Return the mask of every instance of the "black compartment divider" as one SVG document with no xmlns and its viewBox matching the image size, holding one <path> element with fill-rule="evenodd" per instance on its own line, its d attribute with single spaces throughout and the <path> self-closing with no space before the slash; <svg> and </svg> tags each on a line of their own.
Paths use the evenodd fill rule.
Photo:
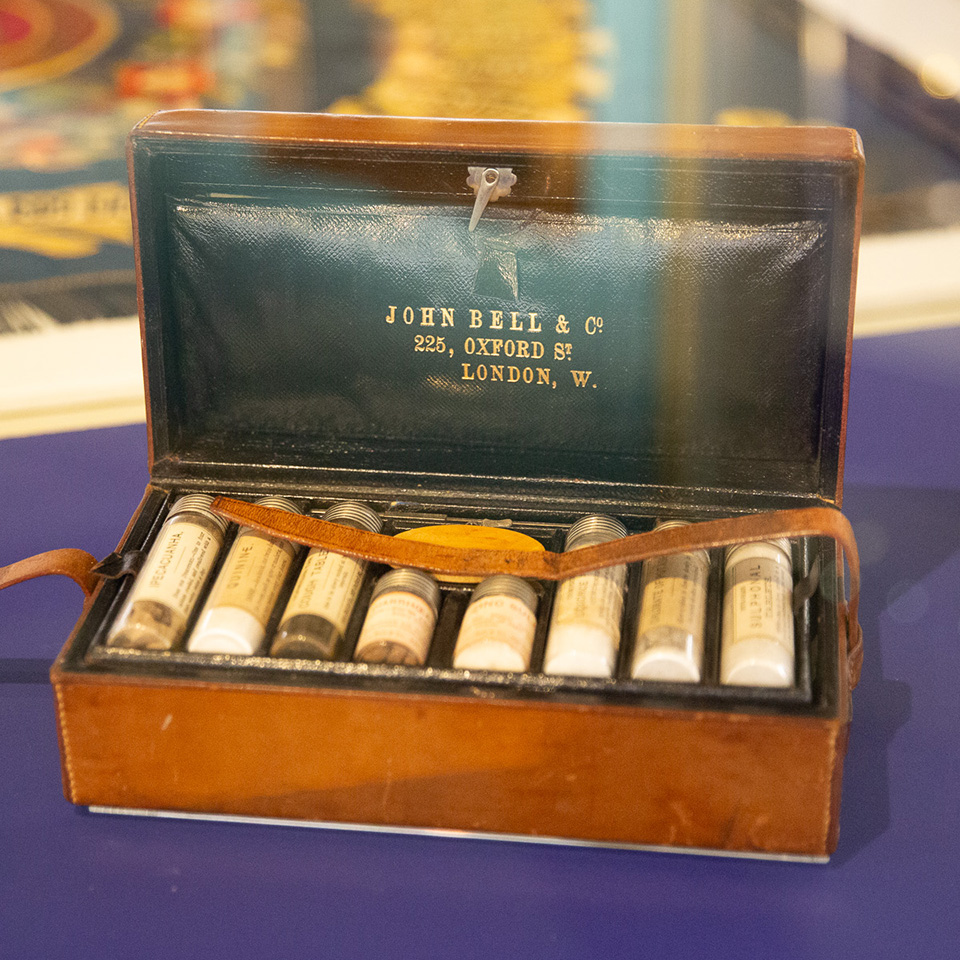
<svg viewBox="0 0 960 960">
<path fill-rule="evenodd" d="M 812 680 L 811 649 L 812 643 L 812 628 L 810 608 L 810 602 L 808 598 L 795 613 L 795 682 L 798 687 L 810 687 Z M 792 541 L 792 552 L 796 583 L 811 575 L 811 545 L 809 540 Z"/>
<path fill-rule="evenodd" d="M 614 677 L 621 679 L 630 679 L 631 663 L 633 657 L 640 610 L 643 563 L 638 563 L 629 566 L 625 582 L 625 594 L 621 620 L 620 641 Z"/>
<path fill-rule="evenodd" d="M 434 668 L 450 668 L 461 623 L 472 593 L 473 585 L 442 585 L 441 590 L 441 598 L 436 627 L 425 665 Z"/>
<path fill-rule="evenodd" d="M 539 583 L 541 591 L 537 614 L 537 628 L 531 652 L 530 673 L 542 673 L 548 633 L 551 621 L 558 583 L 549 581 Z M 563 551 L 564 533 L 558 529 L 553 534 L 545 543 L 547 549 L 554 553 Z"/>
<path fill-rule="evenodd" d="M 370 564 L 365 572 L 363 581 L 345 634 L 341 652 L 341 657 L 345 660 L 352 660 L 354 652 L 371 599 L 373 590 L 378 579 L 387 569 L 381 565 Z"/>
<path fill-rule="evenodd" d="M 723 601 L 723 575 L 725 552 L 722 548 L 709 551 L 710 569 L 707 587 L 707 600 L 705 617 L 704 660 L 701 683 L 711 685 L 719 685 L 720 658 L 720 647 Z"/>
</svg>

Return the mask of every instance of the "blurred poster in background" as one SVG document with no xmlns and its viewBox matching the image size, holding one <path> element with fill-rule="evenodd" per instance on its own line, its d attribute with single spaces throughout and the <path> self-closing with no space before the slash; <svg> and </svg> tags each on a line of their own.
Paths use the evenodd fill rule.
<svg viewBox="0 0 960 960">
<path fill-rule="evenodd" d="M 0 437 L 133 421 L 143 417 L 131 230 L 124 150 L 127 133 L 138 120 L 155 110 L 184 107 L 306 110 L 318 107 L 319 74 L 312 60 L 312 27 L 297 0 L 0 0 Z M 352 75 L 352 61 L 344 58 L 344 90 L 363 79 Z M 334 81 L 329 96 L 341 94 Z"/>
<path fill-rule="evenodd" d="M 124 144 L 128 130 L 142 117 L 158 109 L 201 107 L 460 117 L 747 124 L 840 124 L 860 129 L 869 159 L 863 230 L 897 245 L 900 237 L 960 235 L 960 8 L 950 0 L 925 0 L 915 5 L 908 30 L 898 21 L 900 4 L 812 0 L 491 0 L 476 4 L 423 0 L 0 0 L 0 436 L 130 421 L 143 417 Z M 937 292 L 936 323 L 960 318 L 960 289 Z M 897 293 L 884 288 L 880 314 Z"/>
</svg>

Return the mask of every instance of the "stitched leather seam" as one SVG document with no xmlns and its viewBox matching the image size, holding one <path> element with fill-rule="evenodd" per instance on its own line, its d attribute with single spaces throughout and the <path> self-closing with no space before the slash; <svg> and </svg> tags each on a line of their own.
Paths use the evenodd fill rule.
<svg viewBox="0 0 960 960">
<path fill-rule="evenodd" d="M 831 732 L 828 747 L 828 761 L 826 775 L 828 780 L 827 789 L 827 803 L 821 821 L 821 833 L 819 839 L 820 848 L 825 851 L 829 836 L 829 827 L 834 797 L 834 780 L 833 771 L 835 756 L 835 735 Z"/>
<path fill-rule="evenodd" d="M 829 761 L 827 773 L 828 781 L 828 787 L 827 796 L 828 800 L 823 821 L 823 832 L 821 838 L 821 848 L 826 852 L 830 839 L 834 810 L 839 814 L 838 795 L 838 788 L 842 783 L 838 784 L 838 779 L 836 774 L 838 738 L 838 731 L 835 727 L 830 730 L 829 751 Z"/>
<path fill-rule="evenodd" d="M 67 783 L 66 783 L 68 798 L 71 803 L 75 803 L 74 774 L 74 768 L 67 730 L 66 711 L 61 686 L 57 683 L 54 687 L 62 747 L 62 751 Z"/>
</svg>

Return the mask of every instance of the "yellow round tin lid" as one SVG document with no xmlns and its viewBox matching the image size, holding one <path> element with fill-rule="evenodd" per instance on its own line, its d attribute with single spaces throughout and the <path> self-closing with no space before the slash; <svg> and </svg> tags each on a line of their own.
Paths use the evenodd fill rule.
<svg viewBox="0 0 960 960">
<path fill-rule="evenodd" d="M 533 537 L 508 528 L 461 524 L 441 524 L 411 529 L 397 534 L 396 538 L 451 548 L 514 551 L 544 551 L 546 547 Z M 462 576 L 450 574 L 433 574 L 439 581 L 449 583 L 477 583 L 484 578 L 477 576 Z"/>
</svg>

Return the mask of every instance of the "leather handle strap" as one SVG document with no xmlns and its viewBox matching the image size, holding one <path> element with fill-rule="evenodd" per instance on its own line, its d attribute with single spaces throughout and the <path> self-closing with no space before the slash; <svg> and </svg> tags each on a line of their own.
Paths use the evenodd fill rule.
<svg viewBox="0 0 960 960">
<path fill-rule="evenodd" d="M 848 662 L 852 687 L 857 682 L 862 661 L 862 634 L 857 620 L 860 588 L 859 558 L 854 535 L 848 520 L 836 508 L 812 507 L 739 516 L 650 531 L 563 553 L 532 551 L 504 551 L 448 547 L 405 540 L 219 496 L 213 503 L 214 511 L 233 522 L 310 547 L 318 547 L 372 562 L 417 568 L 434 573 L 485 577 L 497 573 L 510 573 L 523 578 L 556 581 L 604 568 L 670 554 L 780 537 L 829 536 L 843 548 L 850 574 L 850 598 L 846 607 Z"/>
<path fill-rule="evenodd" d="M 71 578 L 81 587 L 86 597 L 90 596 L 100 579 L 92 571 L 97 564 L 96 559 L 86 551 L 70 548 L 63 548 L 39 554 L 0 568 L 0 589 L 28 580 L 47 575 L 63 575 Z"/>
</svg>

